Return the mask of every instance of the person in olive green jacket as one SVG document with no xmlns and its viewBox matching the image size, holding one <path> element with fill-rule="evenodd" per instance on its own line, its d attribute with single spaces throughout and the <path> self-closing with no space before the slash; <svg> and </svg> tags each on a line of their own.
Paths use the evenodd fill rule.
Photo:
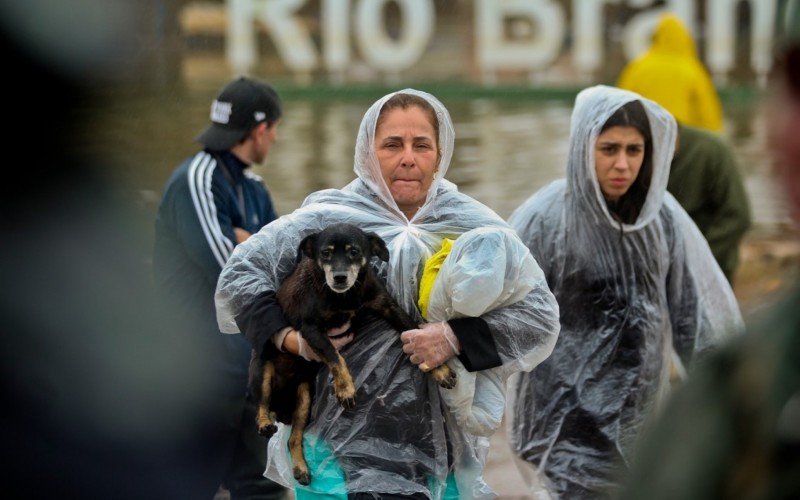
<svg viewBox="0 0 800 500">
<path fill-rule="evenodd" d="M 730 146 L 716 134 L 697 128 L 678 123 L 678 145 L 671 166 L 667 189 L 688 213 L 703 234 L 728 281 L 732 283 L 735 272 L 738 266 L 740 242 L 751 225 L 750 206 L 737 160 Z"/>
</svg>

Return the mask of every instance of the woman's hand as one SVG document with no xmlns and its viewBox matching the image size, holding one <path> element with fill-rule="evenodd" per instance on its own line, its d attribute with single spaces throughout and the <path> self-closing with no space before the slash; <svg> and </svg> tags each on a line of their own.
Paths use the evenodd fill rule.
<svg viewBox="0 0 800 500">
<path fill-rule="evenodd" d="M 460 343 L 447 322 L 423 324 L 419 329 L 409 330 L 402 333 L 401 338 L 404 352 L 410 355 L 409 359 L 412 363 L 417 364 L 422 371 L 426 372 L 441 365 L 456 355 L 460 352 Z"/>
<path fill-rule="evenodd" d="M 310 347 L 305 339 L 299 331 L 289 328 L 285 333 L 281 332 L 282 337 L 279 349 L 286 352 L 300 356 L 309 361 L 323 362 L 316 352 Z M 351 331 L 348 335 L 341 337 L 332 337 L 330 336 L 342 334 L 347 329 L 337 328 L 328 331 L 329 338 L 334 348 L 338 351 L 353 340 L 354 335 Z M 349 322 L 347 326 L 349 329 Z"/>
</svg>

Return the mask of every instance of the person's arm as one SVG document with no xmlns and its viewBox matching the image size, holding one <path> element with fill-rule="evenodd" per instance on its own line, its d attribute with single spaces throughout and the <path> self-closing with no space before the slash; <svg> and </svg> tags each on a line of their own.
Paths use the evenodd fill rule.
<svg viewBox="0 0 800 500">
<path fill-rule="evenodd" d="M 428 371 L 446 362 L 456 355 L 468 371 L 475 371 L 492 368 L 502 364 L 487 324 L 481 317 L 463 317 L 443 322 L 425 323 L 416 329 L 408 330 L 401 334 L 401 339 L 404 343 L 404 350 L 409 356 L 411 362 L 420 366 L 423 371 Z"/>
<path fill-rule="evenodd" d="M 257 353 L 263 352 L 264 348 L 272 345 L 271 339 L 275 335 L 290 326 L 283 313 L 278 303 L 276 293 L 270 289 L 255 296 L 252 301 L 234 317 L 239 330 L 243 333 Z"/>
<path fill-rule="evenodd" d="M 494 342 L 493 334 L 485 320 L 479 317 L 464 317 L 447 321 L 458 340 L 460 349 L 458 357 L 468 371 L 477 371 L 496 367 L 502 364 L 501 360 Z"/>
<path fill-rule="evenodd" d="M 220 178 L 215 174 L 214 160 L 203 162 L 202 152 L 188 171 L 185 195 L 176 200 L 176 228 L 178 236 L 190 258 L 204 271 L 209 282 L 216 283 L 219 273 L 231 254 L 236 242 L 236 238 L 230 215 L 227 210 L 229 205 L 225 201 L 225 192 L 220 185 Z"/>
<path fill-rule="evenodd" d="M 464 317 L 448 320 L 449 330 L 440 323 L 428 323 L 417 329 L 403 332 L 404 352 L 410 355 L 411 362 L 419 365 L 425 371 L 440 365 L 456 355 L 467 370 L 472 372 L 494 368 L 507 364 L 522 366 L 536 364 L 547 357 L 551 352 L 560 328 L 557 303 L 548 288 L 531 291 L 522 301 L 491 311 L 480 317 Z"/>
<path fill-rule="evenodd" d="M 560 330 L 559 307 L 555 298 L 543 278 L 538 287 L 527 294 L 525 298 L 511 305 L 488 312 L 480 318 L 485 321 L 493 339 L 497 355 L 500 363 L 495 366 L 506 366 L 511 370 L 529 370 L 548 357 L 554 348 Z"/>
</svg>

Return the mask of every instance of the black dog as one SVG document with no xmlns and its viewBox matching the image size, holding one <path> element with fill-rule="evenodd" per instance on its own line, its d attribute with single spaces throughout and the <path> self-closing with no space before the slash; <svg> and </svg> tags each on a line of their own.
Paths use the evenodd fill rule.
<svg viewBox="0 0 800 500">
<path fill-rule="evenodd" d="M 294 329 L 301 332 L 307 343 L 329 368 L 333 379 L 333 390 L 342 407 L 351 408 L 355 405 L 355 387 L 345 361 L 332 345 L 327 332 L 354 322 L 362 313 L 373 312 L 384 318 L 399 332 L 419 327 L 396 303 L 373 273 L 370 262 L 372 256 L 388 261 L 389 253 L 383 240 L 374 233 L 366 233 L 352 224 L 335 224 L 318 233 L 311 234 L 302 240 L 298 248 L 297 266 L 278 289 L 277 298 L 285 316 Z M 311 481 L 302 448 L 303 432 L 309 418 L 314 382 L 319 365 L 292 354 L 268 352 L 266 348 L 260 357 L 254 352 L 251 361 L 251 391 L 258 404 L 257 425 L 260 434 L 269 437 L 277 430 L 275 420 L 292 426 L 289 442 L 294 477 L 304 486 Z M 456 377 L 446 364 L 431 370 L 434 379 L 442 386 L 450 389 L 455 385 Z"/>
</svg>

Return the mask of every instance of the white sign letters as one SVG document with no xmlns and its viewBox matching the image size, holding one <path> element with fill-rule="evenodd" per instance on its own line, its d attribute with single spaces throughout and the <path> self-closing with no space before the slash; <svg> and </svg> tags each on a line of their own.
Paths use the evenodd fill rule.
<svg viewBox="0 0 800 500">
<path fill-rule="evenodd" d="M 319 25 L 320 47 L 316 47 L 309 28 L 296 14 L 308 0 L 227 0 L 229 25 L 227 55 L 235 71 L 246 72 L 256 63 L 257 55 L 254 22 L 263 23 L 281 59 L 290 71 L 306 82 L 312 71 L 321 69 L 338 81 L 343 81 L 356 52 L 367 66 L 388 76 L 395 77 L 418 63 L 436 35 L 436 17 L 433 0 L 320 0 Z M 695 37 L 699 36 L 697 19 L 699 7 L 697 0 L 667 0 L 664 4 L 651 0 L 473 0 L 474 26 L 463 27 L 473 33 L 474 46 L 470 49 L 465 46 L 462 53 L 454 53 L 453 57 L 473 61 L 487 82 L 493 82 L 496 72 L 506 70 L 527 71 L 532 74 L 546 70 L 558 57 L 567 39 L 571 37 L 571 61 L 578 75 L 589 78 L 603 66 L 608 43 L 609 20 L 603 17 L 607 5 L 626 6 L 641 10 L 617 28 L 626 57 L 633 58 L 646 48 L 659 14 L 669 10 L 682 18 Z M 705 0 L 705 61 L 717 80 L 722 81 L 734 67 L 737 30 L 736 11 L 741 0 Z M 770 68 L 777 0 L 747 0 L 751 14 L 750 39 L 752 69 L 763 80 Z M 394 2 L 400 14 L 399 35 L 393 38 L 386 31 L 385 6 Z M 529 36 L 519 38 L 506 33 L 509 19 L 531 28 L 526 31 Z M 565 12 L 567 4 L 572 12 L 569 23 Z"/>
</svg>

